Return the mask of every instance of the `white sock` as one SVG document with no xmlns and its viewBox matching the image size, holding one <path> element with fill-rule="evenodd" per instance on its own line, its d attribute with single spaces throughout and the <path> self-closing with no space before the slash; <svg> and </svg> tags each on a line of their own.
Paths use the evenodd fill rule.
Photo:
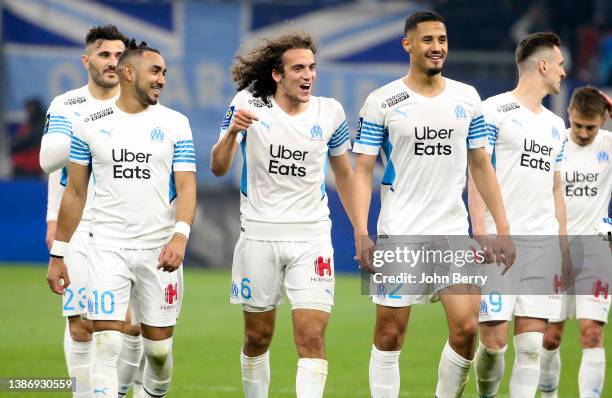
<svg viewBox="0 0 612 398">
<path fill-rule="evenodd" d="M 527 332 L 514 336 L 515 355 L 515 359 L 509 385 L 509 396 L 515 398 L 530 398 L 535 397 L 538 385 L 540 372 L 540 352 L 543 340 L 543 333 L 539 332 Z"/>
<path fill-rule="evenodd" d="M 371 356 L 369 366 L 369 380 L 371 395 L 372 398 L 396 398 L 399 396 L 400 384 L 399 358 L 401 351 L 384 351 L 378 350 L 373 344 L 371 352 Z"/>
<path fill-rule="evenodd" d="M 507 345 L 499 349 L 493 349 L 487 348 L 481 341 L 474 360 L 475 364 L 475 370 L 477 381 L 477 386 L 479 397 L 484 398 L 488 398 L 496 396 L 503 377 L 505 365 L 504 357 L 507 349 Z"/>
<path fill-rule="evenodd" d="M 117 397 L 118 393 L 117 370 L 117 362 L 122 344 L 122 333 L 118 331 L 106 330 L 107 331 L 94 332 L 92 336 L 92 367 L 91 371 L 92 379 L 93 396 L 98 397 Z"/>
<path fill-rule="evenodd" d="M 583 350 L 579 373 L 579 392 L 581 398 L 598 398 L 602 396 L 605 376 L 605 348 L 587 348 Z"/>
<path fill-rule="evenodd" d="M 86 342 L 70 341 L 69 346 L 70 348 L 68 364 L 69 362 L 69 376 L 75 378 L 76 382 L 75 390 L 73 394 L 73 398 L 83 398 L 91 396 L 91 376 L 92 354 L 91 356 L 92 346 L 91 341 Z"/>
<path fill-rule="evenodd" d="M 145 397 L 157 398 L 164 397 L 167 393 L 169 389 L 172 376 L 173 367 L 172 346 L 172 337 L 165 340 L 157 341 L 149 340 L 143 337 L 143 341 L 144 349 L 147 359 L 144 371 L 143 389 Z"/>
<path fill-rule="evenodd" d="M 134 382 L 143 354 L 143 348 L 141 336 L 134 336 L 123 334 L 123 343 L 117 365 L 118 383 L 118 396 L 122 398 L 126 396 L 130 387 Z"/>
<path fill-rule="evenodd" d="M 144 369 L 146 362 L 146 355 L 142 355 L 141 361 L 137 372 L 134 380 L 133 389 L 133 398 L 144 398 L 143 385 L 143 377 Z"/>
<path fill-rule="evenodd" d="M 472 361 L 463 357 L 454 351 L 447 340 L 441 355 L 438 371 L 438 381 L 436 389 L 436 398 L 454 398 L 461 397 L 468 380 L 468 376 Z"/>
<path fill-rule="evenodd" d="M 541 392 L 541 398 L 558 398 L 557 392 L 559 384 L 560 378 L 561 361 L 559 348 L 552 350 L 548 350 L 543 347 L 541 351 L 540 366 L 539 389 Z"/>
<path fill-rule="evenodd" d="M 65 358 L 66 366 L 69 373 L 70 365 L 69 359 L 70 355 L 70 346 L 71 338 L 68 318 L 66 318 L 66 328 L 65 326 L 63 345 Z"/>
<path fill-rule="evenodd" d="M 328 371 L 328 364 L 327 360 L 315 358 L 300 358 L 298 361 L 298 366 L 296 378 L 296 398 L 322 398 Z"/>
<path fill-rule="evenodd" d="M 270 379 L 269 350 L 263 354 L 255 357 L 248 357 L 241 350 L 240 359 L 242 374 L 242 382 L 246 398 L 267 398 L 269 389 Z"/>
</svg>

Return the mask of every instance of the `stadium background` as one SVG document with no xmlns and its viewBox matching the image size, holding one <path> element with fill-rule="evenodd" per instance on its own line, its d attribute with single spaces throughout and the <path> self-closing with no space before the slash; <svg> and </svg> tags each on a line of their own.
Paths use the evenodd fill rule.
<svg viewBox="0 0 612 398">
<path fill-rule="evenodd" d="M 229 72 L 236 49 L 256 45 L 259 38 L 298 28 L 314 35 L 319 44 L 316 95 L 335 97 L 344 105 L 351 131 L 356 127 L 358 109 L 369 91 L 406 73 L 407 56 L 399 45 L 405 17 L 417 9 L 435 9 L 446 18 L 450 47 L 444 75 L 476 86 L 482 98 L 513 88 L 516 76 L 513 54 L 515 38 L 536 30 L 553 30 L 564 40 L 568 75 L 560 95 L 547 100 L 547 106 L 563 117 L 572 89 L 589 82 L 612 94 L 612 2 L 601 0 L 572 1 L 470 0 L 389 1 L 380 0 L 238 1 L 0 0 L 0 212 L 0 277 L 3 282 L 0 299 L 11 311 L 5 323 L 16 327 L 0 326 L 0 358 L 9 358 L 0 365 L 0 375 L 57 375 L 62 367 L 60 337 L 59 300 L 47 293 L 43 266 L 49 257 L 44 242 L 45 227 L 46 187 L 44 177 L 17 178 L 12 163 L 11 147 L 28 123 L 24 103 L 37 98 L 45 110 L 53 96 L 84 84 L 87 76 L 80 63 L 83 37 L 90 26 L 113 23 L 127 34 L 160 49 L 169 67 L 167 84 L 162 93 L 161 102 L 190 116 L 198 160 L 199 208 L 186 260 L 188 297 L 182 319 L 186 340 L 202 348 L 202 355 L 190 357 L 177 341 L 177 365 L 185 354 L 188 362 L 205 370 L 174 382 L 181 396 L 239 396 L 239 376 L 236 371 L 240 332 L 240 311 L 226 303 L 230 285 L 228 272 L 239 224 L 238 213 L 240 156 L 229 176 L 217 179 L 209 171 L 209 150 L 217 139 L 219 124 L 235 91 Z M 364 297 L 358 297 L 359 284 L 354 272 L 352 231 L 334 189 L 333 178 L 329 176 L 327 187 L 332 217 L 337 271 L 348 274 L 339 277 L 334 318 L 330 327 L 330 343 L 346 341 L 336 334 L 360 335 L 349 339 L 349 346 L 329 353 L 342 366 L 362 373 L 361 382 L 348 375 L 330 375 L 329 396 L 367 396 L 367 369 L 373 308 Z M 446 331 L 439 305 L 416 310 L 401 365 L 411 367 L 424 351 L 432 358 L 422 358 L 429 379 L 435 380 L 436 364 Z M 569 390 L 563 397 L 574 396 L 578 351 L 575 329 L 570 329 L 565 353 L 577 360 L 564 360 L 564 382 Z M 279 396 L 291 396 L 293 367 L 285 366 L 276 377 L 273 355 L 273 392 Z M 430 396 L 432 381 L 415 376 L 410 369 L 402 385 L 415 384 L 414 392 L 404 396 Z M 295 357 L 289 345 L 289 323 L 280 323 L 277 340 L 285 340 L 276 360 Z M 34 354 L 36 346 L 44 350 L 44 358 L 23 358 L 24 353 Z M 376 192 L 371 212 L 373 221 L 380 205 Z M 215 333 L 207 325 L 222 325 L 229 333 Z M 27 327 L 28 322 L 44 322 L 43 330 Z M 11 367 L 11 361 L 21 366 L 35 360 L 38 367 Z M 362 354 L 354 358 L 349 355 L 357 345 Z M 224 268 L 218 271 L 196 270 L 200 268 Z M 198 309 L 198 303 L 206 303 L 207 310 Z M 204 387 L 212 380 L 216 381 L 209 390 Z M 224 341 L 231 347 L 220 351 Z M 413 340 L 420 341 L 418 351 Z"/>
</svg>

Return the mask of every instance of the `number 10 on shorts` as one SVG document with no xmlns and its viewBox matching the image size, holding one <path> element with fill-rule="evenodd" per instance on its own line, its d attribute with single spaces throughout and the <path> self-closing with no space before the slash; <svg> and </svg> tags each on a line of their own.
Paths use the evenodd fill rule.
<svg viewBox="0 0 612 398">
<path fill-rule="evenodd" d="M 110 291 L 105 291 L 100 294 L 97 290 L 94 290 L 91 295 L 88 301 L 88 313 L 97 315 L 101 313 L 107 315 L 112 314 L 115 309 L 115 299 L 113 293 Z"/>
</svg>

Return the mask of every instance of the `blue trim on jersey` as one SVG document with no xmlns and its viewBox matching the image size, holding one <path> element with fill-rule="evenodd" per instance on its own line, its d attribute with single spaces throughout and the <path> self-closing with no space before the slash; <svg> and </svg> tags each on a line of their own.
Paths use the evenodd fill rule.
<svg viewBox="0 0 612 398">
<path fill-rule="evenodd" d="M 612 218 L 606 217 L 604 217 L 603 220 L 604 223 L 612 225 Z"/>
<path fill-rule="evenodd" d="M 349 133 L 348 126 L 346 120 L 344 120 L 332 135 L 328 143 L 328 148 L 336 148 L 344 144 L 349 138 Z"/>
<path fill-rule="evenodd" d="M 49 115 L 47 125 L 43 131 L 43 135 L 51 133 L 56 134 L 62 134 L 66 135 L 70 137 L 72 136 L 72 124 L 70 120 L 66 117 L 57 115 L 58 116 Z"/>
<path fill-rule="evenodd" d="M 173 203 L 172 202 L 177 196 L 176 188 L 174 178 L 174 172 L 171 172 L 169 182 L 169 203 Z"/>
<path fill-rule="evenodd" d="M 189 140 L 179 140 L 175 143 L 172 164 L 179 163 L 189 163 L 196 164 L 195 147 L 192 139 Z"/>
<path fill-rule="evenodd" d="M 386 130 L 383 125 L 381 125 L 363 120 L 362 119 L 361 125 L 354 143 L 376 147 L 380 147 L 383 143 L 384 135 L 386 134 Z"/>
<path fill-rule="evenodd" d="M 556 163 L 559 163 L 565 160 L 566 158 L 565 151 L 567 140 L 567 139 L 563 141 L 562 147 L 560 152 L 557 156 L 556 159 Z"/>
<path fill-rule="evenodd" d="M 243 159 L 243 163 L 241 179 L 241 192 L 244 196 L 248 197 L 247 182 L 247 168 L 246 145 L 246 133 L 241 142 L 240 142 Z"/>
<path fill-rule="evenodd" d="M 491 158 L 491 161 L 493 169 L 496 170 L 496 149 L 494 146 L 493 151 Z"/>
<path fill-rule="evenodd" d="M 67 167 L 64 166 L 61 171 L 60 184 L 61 185 L 65 187 L 67 186 L 68 182 L 68 171 Z"/>
<path fill-rule="evenodd" d="M 326 176 L 328 171 L 329 165 L 329 157 L 326 156 L 325 161 L 323 175 L 323 181 L 320 188 L 321 190 L 321 200 L 323 200 L 325 198 L 326 194 Z"/>
<path fill-rule="evenodd" d="M 386 132 L 382 144 L 382 149 L 385 154 L 387 163 L 383 177 L 382 185 L 390 185 L 393 192 L 394 190 L 394 183 L 396 178 L 396 174 L 395 169 L 393 163 L 391 159 L 391 155 L 393 150 L 393 146 L 390 141 L 388 132 Z"/>
</svg>

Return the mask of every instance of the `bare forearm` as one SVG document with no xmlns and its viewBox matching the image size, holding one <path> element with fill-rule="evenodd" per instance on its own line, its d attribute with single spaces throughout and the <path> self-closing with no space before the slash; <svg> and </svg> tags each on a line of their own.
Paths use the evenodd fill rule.
<svg viewBox="0 0 612 398">
<path fill-rule="evenodd" d="M 359 170 L 355 170 L 353 178 L 352 196 L 353 217 L 354 221 L 353 222 L 355 232 L 365 235 L 368 233 L 368 215 L 370 206 L 372 189 L 372 177 L 371 172 L 367 172 Z"/>
<path fill-rule="evenodd" d="M 86 200 L 86 191 L 83 195 L 78 193 L 68 187 L 63 194 L 60 207 L 56 234 L 54 239 L 65 242 L 69 242 L 77 227 L 81 219 Z"/>
<path fill-rule="evenodd" d="M 215 176 L 223 176 L 228 172 L 232 164 L 234 155 L 238 144 L 236 141 L 237 132 L 228 131 L 213 147 L 211 151 L 211 170 Z"/>
<path fill-rule="evenodd" d="M 196 208 L 197 195 L 195 181 L 194 183 L 186 186 L 181 189 L 180 192 L 177 192 L 176 213 L 175 218 L 176 222 L 184 222 L 191 226 L 194 220 Z"/>
<path fill-rule="evenodd" d="M 484 213 L 485 206 L 490 210 L 496 226 L 497 234 L 509 234 L 509 227 L 498 182 L 492 167 L 489 165 L 473 165 L 470 169 L 473 184 L 472 191 L 469 191 L 469 197 L 475 196 L 474 203 L 470 205 L 470 211 L 472 215 L 472 208 L 477 220 L 477 227 L 473 226 L 474 231 L 485 232 Z M 474 224 L 474 215 L 472 221 Z"/>
<path fill-rule="evenodd" d="M 472 227 L 472 231 L 474 235 L 487 235 L 485 219 L 484 216 L 486 205 L 476 187 L 473 180 L 472 174 L 470 172 L 468 180 L 468 205 Z"/>
<path fill-rule="evenodd" d="M 342 204 L 354 228 L 356 226 L 353 206 L 353 199 L 351 193 L 351 188 L 352 172 L 348 173 L 344 173 L 335 175 L 336 186 Z"/>
<path fill-rule="evenodd" d="M 559 226 L 559 235 L 567 235 L 567 220 L 566 207 L 564 198 L 563 193 L 560 189 L 555 189 L 554 197 L 555 201 L 555 216 L 558 222 Z"/>
</svg>

